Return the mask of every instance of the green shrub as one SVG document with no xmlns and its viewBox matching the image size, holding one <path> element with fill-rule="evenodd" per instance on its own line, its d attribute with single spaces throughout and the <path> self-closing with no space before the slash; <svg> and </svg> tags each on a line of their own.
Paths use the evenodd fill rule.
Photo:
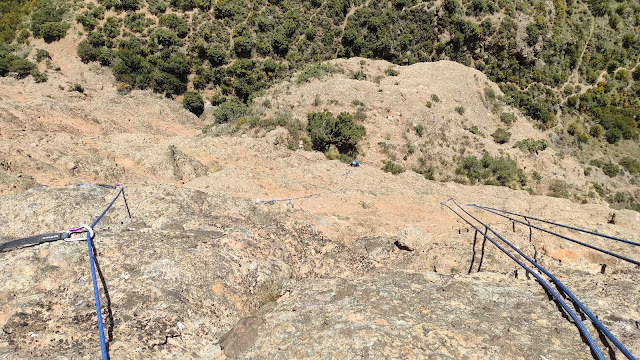
<svg viewBox="0 0 640 360">
<path fill-rule="evenodd" d="M 531 153 L 536 153 L 536 154 L 540 151 L 544 151 L 548 146 L 547 141 L 543 139 L 539 140 L 534 140 L 529 138 L 522 140 L 518 141 L 514 146 L 522 151 L 527 151 Z"/>
<path fill-rule="evenodd" d="M 93 61 L 96 61 L 99 55 L 99 50 L 90 45 L 87 40 L 83 40 L 76 46 L 77 54 L 82 61 L 86 63 Z"/>
<path fill-rule="evenodd" d="M 632 175 L 636 175 L 640 174 L 640 161 L 636 159 L 634 159 L 630 157 L 623 157 L 619 162 L 620 165 L 627 171 Z"/>
<path fill-rule="evenodd" d="M 464 157 L 460 160 L 457 170 L 456 168 L 456 174 L 465 175 L 471 182 L 473 184 L 480 180 L 488 178 L 490 174 L 483 165 L 480 160 L 478 160 L 476 156 L 470 156 Z"/>
<path fill-rule="evenodd" d="M 206 54 L 207 58 L 212 66 L 214 67 L 218 67 L 227 64 L 228 60 L 227 61 L 227 56 L 225 52 L 217 48 L 213 47 L 212 47 L 207 50 Z"/>
<path fill-rule="evenodd" d="M 39 26 L 39 32 L 43 39 L 47 42 L 51 42 L 59 40 L 65 37 L 68 29 L 71 26 L 65 22 L 47 22 Z"/>
<path fill-rule="evenodd" d="M 200 93 L 193 91 L 187 91 L 184 95 L 183 101 L 182 103 L 184 108 L 188 110 L 194 114 L 199 117 L 204 111 L 204 101 Z"/>
<path fill-rule="evenodd" d="M 526 176 L 521 168 L 520 169 L 515 161 L 507 157 L 502 156 L 499 158 L 495 157 L 489 167 L 495 179 L 496 185 L 506 186 L 514 188 L 525 186 L 527 182 Z M 487 184 L 491 184 L 493 182 L 487 182 Z"/>
<path fill-rule="evenodd" d="M 460 105 L 455 108 L 455 110 L 459 115 L 463 115 L 464 114 L 466 109 L 465 108 L 464 106 Z"/>
<path fill-rule="evenodd" d="M 391 67 L 389 67 L 385 70 L 385 74 L 389 76 L 398 76 L 400 72 Z"/>
<path fill-rule="evenodd" d="M 549 196 L 561 198 L 568 198 L 569 196 L 569 186 L 566 182 L 566 181 L 558 179 L 555 179 L 551 181 L 551 182 L 548 189 L 550 190 Z"/>
<path fill-rule="evenodd" d="M 422 124 L 419 124 L 415 126 L 414 129 L 419 137 L 423 137 L 424 132 L 425 128 L 424 127 Z"/>
<path fill-rule="evenodd" d="M 485 98 L 491 101 L 495 99 L 496 98 L 496 94 L 495 92 L 492 88 L 488 87 L 486 87 L 485 89 L 484 87 L 484 92 Z"/>
<path fill-rule="evenodd" d="M 501 113 L 500 118 L 501 121 L 505 124 L 509 126 L 513 123 L 516 122 L 517 118 L 513 113 Z"/>
<path fill-rule="evenodd" d="M 15 58 L 9 62 L 8 67 L 8 71 L 17 73 L 17 78 L 23 78 L 29 75 L 34 68 L 35 68 L 35 64 L 34 64 L 29 61 L 25 59 L 19 58 Z"/>
<path fill-rule="evenodd" d="M 160 45 L 167 48 L 180 44 L 181 42 L 175 33 L 166 29 L 162 28 L 158 28 L 152 35 L 152 39 L 156 41 Z"/>
<path fill-rule="evenodd" d="M 71 91 L 75 91 L 80 93 L 84 93 L 84 88 L 81 84 L 77 83 L 76 83 L 72 85 L 72 87 L 68 90 Z"/>
<path fill-rule="evenodd" d="M 476 125 L 474 125 L 468 129 L 471 133 L 478 136 L 485 137 L 485 136 L 479 129 Z"/>
<path fill-rule="evenodd" d="M 616 128 L 611 128 L 606 131 L 605 136 L 606 139 L 609 144 L 615 144 L 619 142 L 621 140 L 622 136 L 622 132 L 620 129 Z"/>
<path fill-rule="evenodd" d="M 312 41 L 314 40 L 317 34 L 317 29 L 313 27 L 310 27 L 305 30 L 305 36 L 307 40 Z"/>
<path fill-rule="evenodd" d="M 62 24 L 63 16 L 67 8 L 59 7 L 52 2 L 40 1 L 36 3 L 36 10 L 32 13 L 30 27 L 35 38 L 43 37 L 42 28 L 43 25 L 48 23 L 47 28 L 50 36 L 53 35 L 60 34 L 65 24 L 64 33 L 61 37 L 63 37 L 69 25 L 65 23 L 62 27 L 58 25 L 51 25 L 54 24 Z"/>
<path fill-rule="evenodd" d="M 43 73 L 37 70 L 37 68 L 33 68 L 30 73 L 35 83 L 42 83 L 47 81 L 48 79 L 48 77 L 46 73 Z"/>
<path fill-rule="evenodd" d="M 162 71 L 154 71 L 150 76 L 150 82 L 149 86 L 155 91 L 160 93 L 164 93 L 166 96 L 177 95 L 181 94 L 185 92 L 187 88 L 185 81 L 177 77 L 176 75 Z M 132 79 L 134 83 L 137 83 L 137 79 Z M 127 80 L 127 77 L 124 77 L 123 80 Z"/>
<path fill-rule="evenodd" d="M 94 31 L 95 32 L 91 32 L 87 35 L 87 39 L 82 41 L 85 41 L 92 46 L 98 48 L 96 47 L 101 47 L 106 45 L 106 38 L 102 33 Z"/>
<path fill-rule="evenodd" d="M 214 12 L 215 16 L 219 19 L 226 18 L 233 16 L 233 9 L 228 3 L 220 2 L 216 2 L 216 4 L 214 7 Z"/>
<path fill-rule="evenodd" d="M 248 37 L 239 37 L 234 39 L 233 49 L 236 55 L 241 58 L 251 58 L 252 51 L 254 46 L 254 43 L 252 39 Z"/>
<path fill-rule="evenodd" d="M 213 95 L 210 101 L 212 105 L 213 106 L 217 106 L 225 102 L 227 99 L 224 95 L 220 94 L 217 94 Z"/>
<path fill-rule="evenodd" d="M 320 79 L 329 74 L 332 74 L 340 72 L 340 69 L 330 63 L 317 63 L 309 66 L 302 71 L 296 78 L 296 83 L 300 84 L 300 83 L 308 81 L 315 78 Z"/>
<path fill-rule="evenodd" d="M 427 179 L 430 180 L 435 180 L 435 177 L 437 170 L 435 166 L 431 164 L 427 165 L 426 160 L 422 157 L 418 159 L 420 163 L 418 167 L 413 169 L 413 171 L 422 175 Z"/>
<path fill-rule="evenodd" d="M 366 80 L 367 76 L 361 68 L 360 70 L 356 71 L 349 70 L 349 76 L 351 79 L 358 80 Z"/>
<path fill-rule="evenodd" d="M 597 139 L 602 138 L 602 137 L 605 133 L 605 131 L 602 125 L 598 124 L 595 124 L 591 126 L 589 130 L 589 135 L 592 137 Z"/>
<path fill-rule="evenodd" d="M 593 159 L 591 160 L 590 160 L 589 164 L 597 167 L 601 169 L 605 163 L 602 159 Z"/>
<path fill-rule="evenodd" d="M 333 144 L 342 154 L 354 154 L 357 150 L 357 143 L 363 138 L 366 133 L 364 126 L 355 123 L 352 115 L 346 112 L 342 112 L 336 118 L 331 112 L 326 111 L 322 112 L 309 113 L 308 116 L 307 130 L 310 135 L 314 150 L 325 151 Z"/>
<path fill-rule="evenodd" d="M 273 34 L 271 43 L 271 47 L 275 53 L 281 56 L 286 56 L 289 50 L 290 43 L 290 39 L 286 35 L 279 31 Z"/>
<path fill-rule="evenodd" d="M 354 120 L 360 122 L 366 120 L 367 116 L 365 108 L 361 106 L 356 111 L 356 112 L 354 116 Z"/>
<path fill-rule="evenodd" d="M 388 160 L 385 160 L 382 168 L 381 169 L 386 172 L 396 175 L 402 173 L 406 171 L 405 167 L 400 164 L 397 163 L 390 159 L 386 159 Z"/>
<path fill-rule="evenodd" d="M 523 171 L 514 160 L 507 157 L 492 157 L 485 151 L 481 160 L 474 156 L 462 157 L 456 170 L 456 174 L 460 175 L 464 175 L 469 179 L 472 184 L 481 181 L 488 185 L 496 185 L 507 186 L 511 188 L 517 188 L 526 185 L 527 179 Z"/>
<path fill-rule="evenodd" d="M 539 183 L 542 179 L 542 177 L 538 172 L 534 170 L 532 173 L 532 177 L 535 181 Z"/>
<path fill-rule="evenodd" d="M 382 166 L 382 171 L 390 173 L 394 175 L 396 175 L 401 174 L 406 171 L 405 167 L 390 159 L 387 159 Z"/>
<path fill-rule="evenodd" d="M 599 184 L 595 183 L 593 183 L 593 187 L 596 192 L 600 197 L 604 198 L 606 194 L 606 192 L 604 188 Z"/>
<path fill-rule="evenodd" d="M 511 133 L 501 128 L 499 128 L 491 135 L 496 143 L 501 144 L 507 143 L 510 139 Z"/>
<path fill-rule="evenodd" d="M 440 98 L 435 94 L 432 94 L 431 97 L 432 101 L 438 103 L 436 102 L 440 102 Z"/>
<path fill-rule="evenodd" d="M 607 131 L 615 129 L 619 130 L 619 134 L 625 139 L 636 139 L 638 136 L 637 122 L 634 118 L 638 115 L 631 110 L 612 106 L 607 106 L 602 108 L 597 108 L 591 113 L 598 119 L 600 123 Z M 607 141 L 612 144 L 618 142 L 614 139 L 618 136 L 614 135 L 612 138 L 613 142 L 609 141 L 609 137 L 607 135 Z"/>
<path fill-rule="evenodd" d="M 610 162 L 608 163 L 603 164 L 602 169 L 602 170 L 606 175 L 610 177 L 614 177 L 618 175 L 620 169 L 619 168 L 616 164 Z"/>
<path fill-rule="evenodd" d="M 76 17 L 76 21 L 82 25 L 85 31 L 89 31 L 94 30 L 97 25 L 98 25 L 98 21 L 95 17 L 91 15 L 89 11 L 86 11 Z"/>
<path fill-rule="evenodd" d="M 624 191 L 626 192 L 618 192 L 614 195 L 607 198 L 607 200 L 613 207 L 618 208 L 624 208 L 634 210 L 640 212 L 640 204 L 631 193 Z"/>
<path fill-rule="evenodd" d="M 170 0 L 170 3 L 173 8 L 184 11 L 189 11 L 193 9 L 196 5 L 194 0 Z"/>
<path fill-rule="evenodd" d="M 142 6 L 142 0 L 120 0 L 120 4 L 119 9 L 121 9 L 125 11 L 134 11 L 139 10 Z"/>
<path fill-rule="evenodd" d="M 234 121 L 240 119 L 248 114 L 248 107 L 243 103 L 237 100 L 225 102 L 219 105 L 214 112 L 214 116 L 218 124 L 226 123 Z"/>
<path fill-rule="evenodd" d="M 165 12 L 167 8 L 167 4 L 162 0 L 146 0 L 146 1 L 148 5 L 148 9 L 150 13 L 157 16 L 158 15 Z"/>
<path fill-rule="evenodd" d="M 35 58 L 38 63 L 46 59 L 51 59 L 51 55 L 50 54 L 47 50 L 41 49 L 36 49 L 36 53 Z"/>
<path fill-rule="evenodd" d="M 28 44 L 29 42 L 29 40 L 28 40 L 31 35 L 31 33 L 26 29 L 21 29 L 16 38 L 16 42 L 20 44 Z"/>
<path fill-rule="evenodd" d="M 176 35 L 180 38 L 185 38 L 189 33 L 189 26 L 187 22 L 183 18 L 179 17 L 175 14 L 167 14 L 159 17 L 159 25 L 166 27 L 175 31 Z"/>
<path fill-rule="evenodd" d="M 567 132 L 569 135 L 576 136 L 582 135 L 584 133 L 584 129 L 582 125 L 576 122 L 572 122 L 567 129 Z"/>
<path fill-rule="evenodd" d="M 0 2 L 0 43 L 8 44 L 14 39 L 17 28 L 22 22 L 23 17 L 28 14 L 28 8 L 25 6 L 26 0 L 21 0 L 15 1 L 4 1 Z"/>
</svg>

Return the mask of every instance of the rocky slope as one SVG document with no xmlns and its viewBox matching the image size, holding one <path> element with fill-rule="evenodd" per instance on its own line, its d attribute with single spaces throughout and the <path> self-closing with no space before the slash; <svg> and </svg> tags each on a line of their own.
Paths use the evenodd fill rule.
<svg viewBox="0 0 640 360">
<path fill-rule="evenodd" d="M 527 213 L 638 241 L 639 213 L 615 210 L 616 222 L 608 223 L 612 209 L 602 204 L 581 204 L 498 187 L 433 182 L 411 171 L 395 176 L 379 171 L 380 154 L 373 149 L 380 138 L 401 144 L 401 132 L 385 135 L 418 120 L 429 129 L 441 126 L 453 144 L 463 136 L 462 122 L 494 127 L 477 91 L 486 85 L 477 72 L 446 62 L 402 68 L 398 77 L 381 80 L 382 98 L 376 84 L 337 77 L 311 82 L 272 101 L 276 108 L 292 103 L 294 115 L 303 117 L 317 93 L 348 105 L 355 89 L 371 109 L 366 122 L 370 136 L 361 168 L 354 169 L 314 152 L 288 150 L 274 131 L 263 138 L 232 136 L 210 137 L 199 131 L 204 124 L 174 103 L 144 91 L 118 96 L 109 74 L 77 64 L 62 70 L 43 86 L 24 80 L 0 79 L 0 164 L 0 240 L 5 241 L 31 234 L 62 230 L 94 220 L 115 193 L 89 183 L 123 182 L 134 219 L 128 219 L 121 199 L 97 226 L 96 248 L 103 278 L 102 297 L 111 358 L 228 358 L 251 359 L 280 358 L 590 358 L 589 350 L 576 329 L 535 281 L 489 244 L 474 243 L 474 232 L 438 203 L 448 197 Z M 86 242 L 58 242 L 0 253 L 0 358 L 95 358 L 99 352 Z M 530 243 L 528 230 L 487 214 L 474 212 L 559 276 L 635 355 L 640 352 L 638 269 L 614 258 L 534 232 Z M 621 244 L 591 238 L 589 242 L 640 259 L 640 251 Z M 59 90 L 59 86 L 84 69 L 84 94 Z M 427 111 L 421 99 L 437 91 L 443 102 Z M 438 74 L 451 73 L 452 66 L 464 87 L 449 86 Z M 469 116 L 459 119 L 450 116 L 457 103 L 466 106 Z M 265 204 L 256 200 L 300 198 L 312 193 L 318 196 Z M 54 54 L 53 61 L 66 62 L 63 51 Z M 389 64 L 366 65 L 383 71 Z M 361 66 L 356 59 L 343 66 Z"/>
</svg>

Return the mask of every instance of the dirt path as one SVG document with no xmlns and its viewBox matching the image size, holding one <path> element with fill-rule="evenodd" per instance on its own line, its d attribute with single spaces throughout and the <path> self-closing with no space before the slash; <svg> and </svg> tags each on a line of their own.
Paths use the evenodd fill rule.
<svg viewBox="0 0 640 360">
<path fill-rule="evenodd" d="M 347 13 L 343 22 L 340 27 L 342 32 L 344 32 L 345 29 L 348 22 L 348 19 L 359 9 L 369 6 L 371 0 L 367 0 L 366 3 L 362 4 L 362 5 L 351 8 L 350 9 L 348 13 Z"/>
<path fill-rule="evenodd" d="M 586 9 L 589 14 L 591 20 L 589 36 L 588 37 L 583 48 L 575 68 L 566 81 L 559 89 L 561 93 L 562 93 L 567 85 L 573 81 L 572 79 L 575 77 L 575 83 L 577 83 L 579 79 L 579 69 L 583 60 L 585 52 L 591 41 L 594 32 L 595 24 L 595 19 L 588 8 L 587 6 Z M 562 102 L 566 101 L 566 99 L 561 99 Z"/>
</svg>

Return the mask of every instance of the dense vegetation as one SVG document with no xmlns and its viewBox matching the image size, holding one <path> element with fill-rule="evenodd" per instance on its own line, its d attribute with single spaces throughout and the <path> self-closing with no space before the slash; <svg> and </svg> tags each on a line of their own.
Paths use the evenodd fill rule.
<svg viewBox="0 0 640 360">
<path fill-rule="evenodd" d="M 338 0 L 247 1 L 243 0 L 98 0 L 98 5 L 74 2 L 75 19 L 85 30 L 86 38 L 78 47 L 78 55 L 85 61 L 96 61 L 112 67 L 123 87 L 148 88 L 170 95 L 185 93 L 189 82 L 198 91 L 218 92 L 247 101 L 271 83 L 308 63 L 340 57 L 359 56 L 384 59 L 400 64 L 450 59 L 478 68 L 502 86 L 507 101 L 517 106 L 544 128 L 553 127 L 560 110 L 579 113 L 596 122 L 605 121 L 607 105 L 623 109 L 636 123 L 640 104 L 640 67 L 636 67 L 640 53 L 637 28 L 640 24 L 640 5 L 638 1 L 556 0 L 551 3 L 538 0 L 445 0 L 439 6 L 429 1 L 405 0 L 380 1 Z M 23 27 L 34 36 L 53 41 L 64 36 L 69 26 L 63 17 L 71 2 L 53 2 L 38 1 L 33 8 L 30 23 Z M 0 34 L 5 40 L 12 39 L 31 3 L 24 0 L 12 0 L 2 4 Z M 605 123 L 605 130 L 620 129 L 627 138 L 633 133 L 622 129 L 619 123 Z M 115 16 L 104 16 L 108 10 L 116 12 Z M 513 37 L 521 29 L 523 37 Z"/>
</svg>

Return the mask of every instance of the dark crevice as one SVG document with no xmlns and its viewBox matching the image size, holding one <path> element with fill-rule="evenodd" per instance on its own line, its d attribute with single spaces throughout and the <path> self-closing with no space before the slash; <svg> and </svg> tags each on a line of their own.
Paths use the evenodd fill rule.
<svg viewBox="0 0 640 360">
<path fill-rule="evenodd" d="M 401 244 L 399 241 L 395 241 L 394 244 L 398 249 L 406 251 L 412 251 L 414 250 L 406 246 Z"/>
</svg>

